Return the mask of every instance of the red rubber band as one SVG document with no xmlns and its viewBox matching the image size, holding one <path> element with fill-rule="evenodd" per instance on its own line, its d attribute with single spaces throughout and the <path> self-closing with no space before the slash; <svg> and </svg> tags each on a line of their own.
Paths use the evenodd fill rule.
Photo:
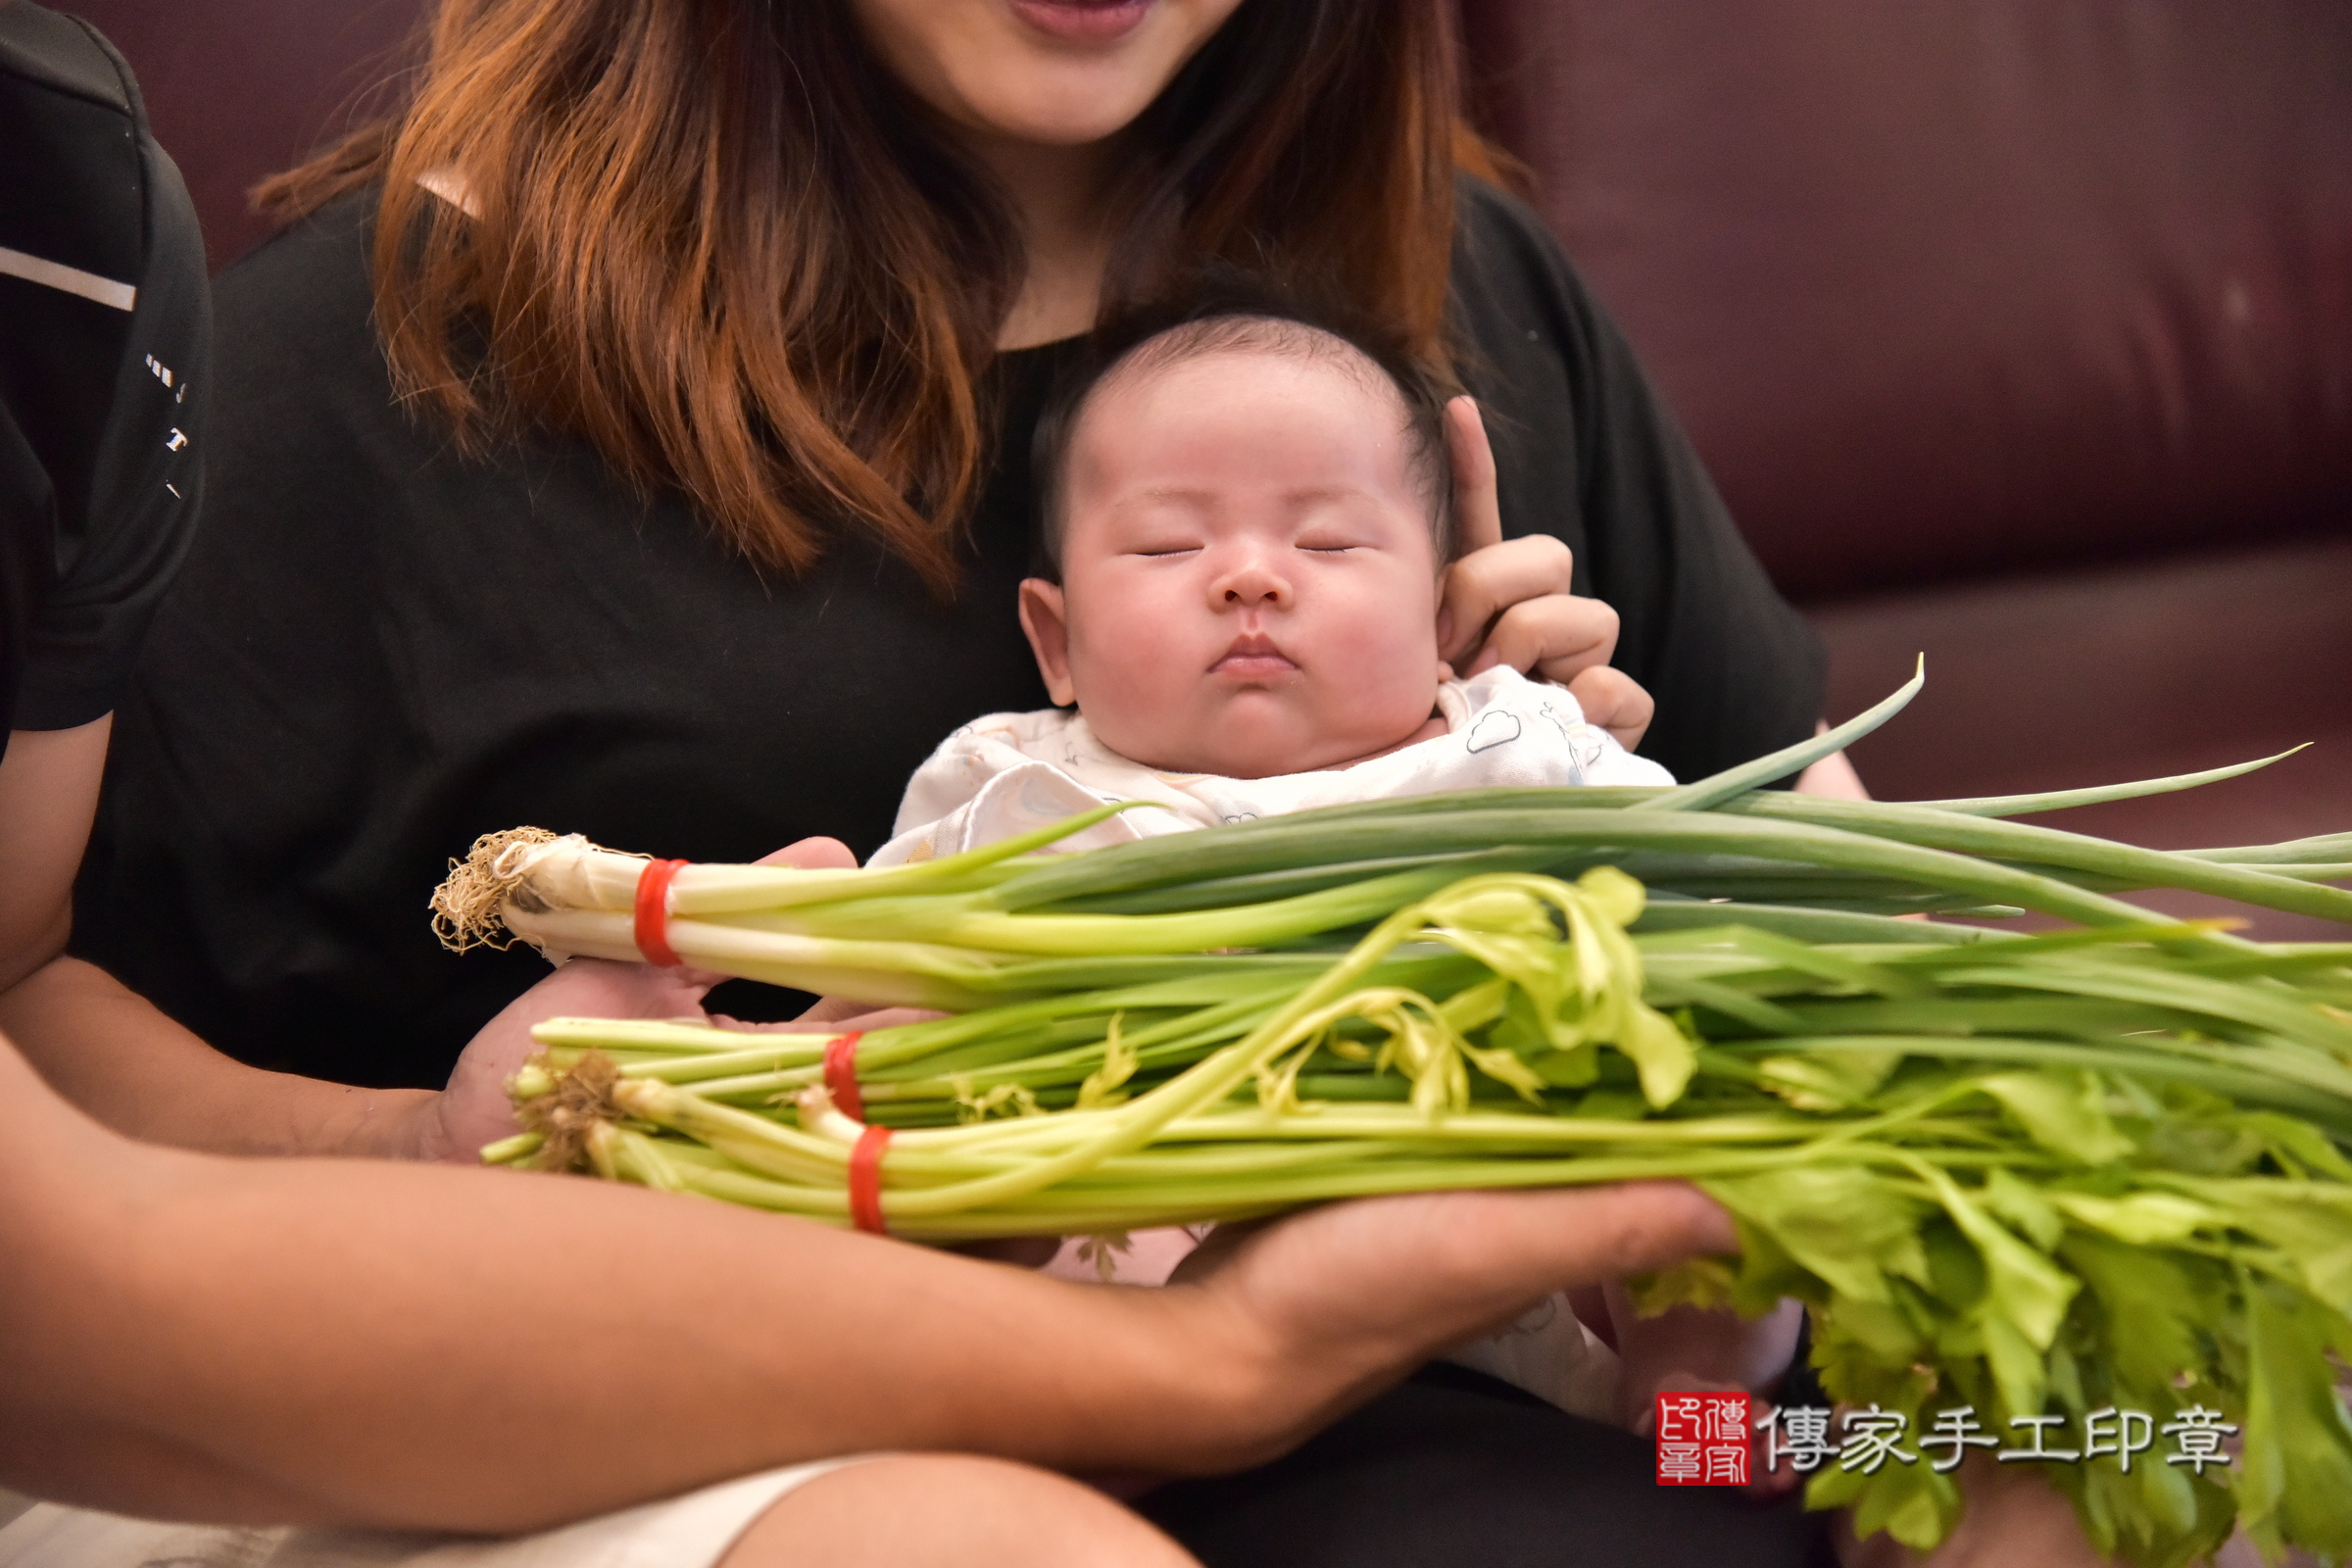
<svg viewBox="0 0 2352 1568">
<path fill-rule="evenodd" d="M 682 961 L 667 942 L 668 895 L 673 878 L 689 862 L 672 859 L 649 860 L 640 877 L 635 897 L 634 940 L 645 961 L 662 967 L 678 967 Z"/>
<path fill-rule="evenodd" d="M 880 1194 L 880 1163 L 893 1132 L 890 1128 L 869 1125 L 862 1132 L 853 1150 L 848 1164 L 848 1193 L 851 1215 L 858 1229 L 878 1235 L 886 1233 Z"/>
<path fill-rule="evenodd" d="M 863 1031 L 853 1031 L 833 1039 L 827 1046 L 823 1062 L 825 1082 L 837 1109 L 853 1120 L 861 1122 L 865 1120 L 860 1090 L 856 1069 L 856 1052 Z"/>
</svg>

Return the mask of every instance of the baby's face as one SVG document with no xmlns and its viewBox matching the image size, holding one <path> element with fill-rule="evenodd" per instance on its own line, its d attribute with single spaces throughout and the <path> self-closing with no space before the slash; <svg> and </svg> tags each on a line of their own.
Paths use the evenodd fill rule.
<svg viewBox="0 0 2352 1568">
<path fill-rule="evenodd" d="M 1341 765 L 1410 741 L 1430 720 L 1441 674 L 1435 633 L 1437 571 L 1427 497 L 1412 468 L 1403 402 L 1375 368 L 1238 350 L 1210 355 L 1106 384 L 1087 403 L 1066 456 L 1061 584 L 1024 583 L 1021 614 L 1055 703 L 1075 701 L 1102 742 L 1154 769 L 1251 778 Z"/>
</svg>

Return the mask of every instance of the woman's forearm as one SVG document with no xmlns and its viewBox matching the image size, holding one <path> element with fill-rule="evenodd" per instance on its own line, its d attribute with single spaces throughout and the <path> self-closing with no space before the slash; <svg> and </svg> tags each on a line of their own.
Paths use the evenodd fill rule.
<svg viewBox="0 0 2352 1568">
<path fill-rule="evenodd" d="M 58 1093 L 103 1123 L 135 1139 L 186 1149 L 240 1154 L 412 1155 L 431 1091 L 365 1089 L 254 1068 L 223 1055 L 95 966 L 61 956 L 0 994 L 0 1034 L 11 1039 Z"/>
</svg>

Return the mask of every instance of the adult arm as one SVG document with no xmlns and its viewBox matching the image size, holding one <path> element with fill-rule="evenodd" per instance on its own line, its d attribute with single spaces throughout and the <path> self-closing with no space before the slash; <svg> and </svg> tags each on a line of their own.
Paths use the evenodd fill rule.
<svg viewBox="0 0 2352 1568">
<path fill-rule="evenodd" d="M 1266 1460 L 1396 1379 L 1433 1350 L 1507 1319 L 1538 1296 L 1729 1245 L 1721 1213 L 1689 1188 L 1410 1198 L 1333 1206 L 1264 1229 L 1190 1284 L 1156 1292 L 1075 1284 L 811 1223 L 571 1178 L 348 1161 L 243 1161 L 134 1145 L 79 1116 L 0 1045 L 0 1101 L 12 1127 L 0 1173 L 0 1477 L 15 1487 L 123 1511 L 220 1520 L 306 1520 L 496 1532 L 537 1528 L 779 1463 L 880 1448 L 996 1453 L 1060 1469 L 1206 1473 Z"/>
<path fill-rule="evenodd" d="M 111 715 L 70 729 L 13 731 L 0 755 L 0 865 L 8 869 L 0 881 L 0 992 L 6 991 L 63 952 L 71 927 L 71 887 L 94 814 L 111 724 Z"/>
<path fill-rule="evenodd" d="M 72 883 L 95 807 L 112 720 L 105 717 L 70 729 L 15 731 L 0 761 L 0 1032 L 15 1039 L 51 1085 L 108 1125 L 155 1141 L 239 1152 L 395 1152 L 416 1134 L 409 1114 L 435 1098 L 427 1092 L 356 1089 L 249 1067 L 218 1053 L 97 968 L 61 956 L 72 924 Z"/>
<path fill-rule="evenodd" d="M 220 1054 L 95 966 L 60 956 L 0 996 L 0 1032 L 21 1043 L 24 1054 L 57 1091 L 109 1127 L 150 1142 L 237 1154 L 336 1154 L 367 1157 L 416 1156 L 422 1127 L 439 1096 L 433 1091 L 362 1088 L 250 1067 Z"/>
</svg>

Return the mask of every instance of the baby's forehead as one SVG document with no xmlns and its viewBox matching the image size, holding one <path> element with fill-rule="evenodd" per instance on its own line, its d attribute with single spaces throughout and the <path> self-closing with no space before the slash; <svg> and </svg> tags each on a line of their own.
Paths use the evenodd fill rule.
<svg viewBox="0 0 2352 1568">
<path fill-rule="evenodd" d="M 1344 340 L 1317 331 L 1320 342 L 1240 342 L 1123 360 L 1102 377 L 1074 410 L 1063 461 L 1101 479 L 1109 470 L 1125 471 L 1144 450 L 1158 450 L 1159 437 L 1185 441 L 1193 434 L 1229 440 L 1243 409 L 1262 411 L 1266 421 L 1250 427 L 1265 436 L 1302 419 L 1317 437 L 1293 455 L 1296 465 L 1313 466 L 1312 452 L 1351 451 L 1384 466 L 1400 462 L 1410 477 L 1417 464 L 1413 406 L 1381 365 Z"/>
<path fill-rule="evenodd" d="M 1157 334 L 1120 356 L 1086 394 L 1085 404 L 1091 406 L 1176 375 L 1248 379 L 1283 374 L 1332 375 L 1406 414 L 1408 401 L 1392 376 L 1365 351 L 1337 334 L 1300 322 L 1269 318 L 1239 318 L 1191 323 Z"/>
</svg>

